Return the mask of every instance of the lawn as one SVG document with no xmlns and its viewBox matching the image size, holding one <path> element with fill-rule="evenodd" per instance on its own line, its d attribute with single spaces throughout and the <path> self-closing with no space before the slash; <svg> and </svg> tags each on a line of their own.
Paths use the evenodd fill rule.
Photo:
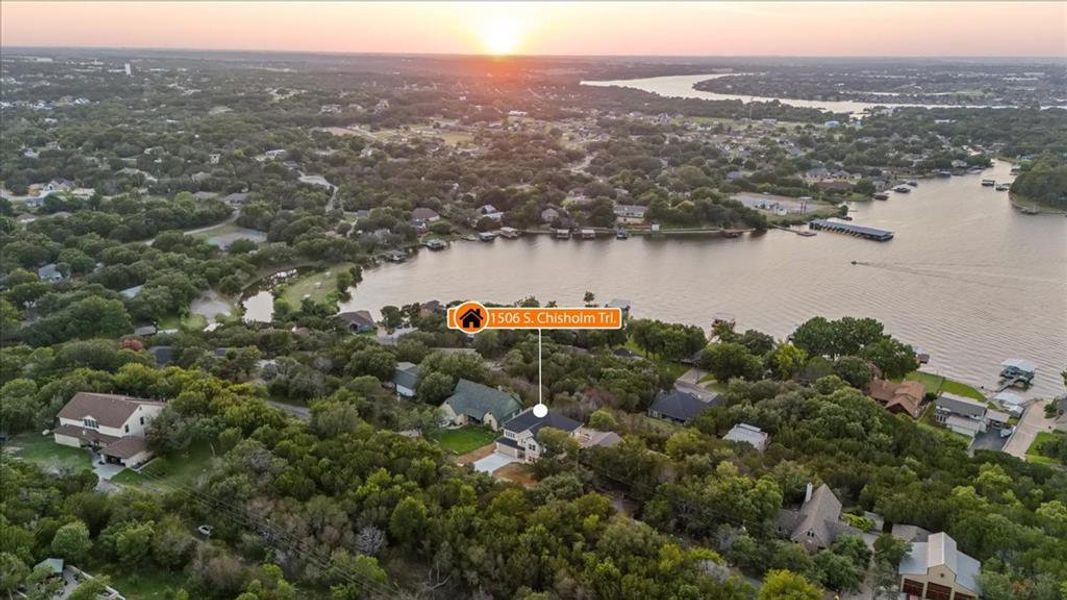
<svg viewBox="0 0 1067 600">
<path fill-rule="evenodd" d="M 13 438 L 5 445 L 5 449 L 14 449 L 14 455 L 23 460 L 37 464 L 46 471 L 53 472 L 67 469 L 77 471 L 84 469 L 91 469 L 91 461 L 89 453 L 83 449 L 60 445 L 55 443 L 52 436 L 43 436 L 38 433 L 25 433 Z"/>
<path fill-rule="evenodd" d="M 112 482 L 126 485 L 139 486 L 144 484 L 170 486 L 184 486 L 192 484 L 196 477 L 205 472 L 209 462 L 213 455 L 209 444 L 204 443 L 194 445 L 184 451 L 163 457 L 159 457 L 149 462 L 142 470 L 144 475 L 128 468 L 112 478 Z"/>
<path fill-rule="evenodd" d="M 729 384 L 717 381 L 713 375 L 709 374 L 701 378 L 698 383 L 702 386 L 712 391 L 719 393 L 724 393 L 728 390 Z"/>
<path fill-rule="evenodd" d="M 188 578 L 184 573 L 167 571 L 148 565 L 134 567 L 128 571 L 111 571 L 91 572 L 95 576 L 107 575 L 110 579 L 110 585 L 129 600 L 163 600 L 174 597 L 170 593 L 184 586 Z"/>
<path fill-rule="evenodd" d="M 688 371 L 691 367 L 681 363 L 649 357 L 647 353 L 631 339 L 628 339 L 625 345 L 626 348 L 641 356 L 654 362 L 669 373 L 672 379 L 676 379 Z"/>
<path fill-rule="evenodd" d="M 428 436 L 443 448 L 457 455 L 465 454 L 493 442 L 498 436 L 495 432 L 483 427 L 470 426 L 457 429 L 441 429 Z"/>
<path fill-rule="evenodd" d="M 332 266 L 327 269 L 313 272 L 298 276 L 284 284 L 283 298 L 289 302 L 291 306 L 298 307 L 306 294 L 316 302 L 321 302 L 326 299 L 327 294 L 336 290 L 336 277 L 338 273 L 349 270 L 354 263 L 341 263 Z"/>
<path fill-rule="evenodd" d="M 183 316 L 177 315 L 169 315 L 158 320 L 157 327 L 160 329 L 189 331 L 190 332 L 202 331 L 207 326 L 208 322 L 207 318 L 201 315 L 193 314 Z"/>
<path fill-rule="evenodd" d="M 927 393 L 936 394 L 940 392 L 946 392 L 974 399 L 985 402 L 986 398 L 980 391 L 969 385 L 940 376 L 920 371 L 914 371 L 905 377 L 909 380 L 918 381 L 923 384 Z"/>
<path fill-rule="evenodd" d="M 1051 465 L 1061 464 L 1056 459 L 1040 454 L 1039 449 L 1042 445 L 1053 440 L 1065 435 L 1063 433 L 1043 431 L 1038 433 L 1026 452 L 1027 462 Z"/>
</svg>

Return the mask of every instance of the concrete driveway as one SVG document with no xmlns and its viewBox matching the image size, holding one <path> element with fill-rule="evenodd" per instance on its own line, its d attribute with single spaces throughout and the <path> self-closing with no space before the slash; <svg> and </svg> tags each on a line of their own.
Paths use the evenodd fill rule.
<svg viewBox="0 0 1067 600">
<path fill-rule="evenodd" d="M 1045 418 L 1044 409 L 1049 400 L 1044 399 L 1035 401 L 1028 405 L 1013 434 L 1003 448 L 1004 452 L 1025 460 L 1026 452 L 1035 439 L 1038 433 L 1042 431 L 1051 431 L 1055 421 Z"/>
<path fill-rule="evenodd" d="M 485 457 L 474 462 L 472 465 L 475 471 L 491 474 L 505 465 L 518 462 L 518 459 L 498 452 L 495 452 Z"/>
</svg>

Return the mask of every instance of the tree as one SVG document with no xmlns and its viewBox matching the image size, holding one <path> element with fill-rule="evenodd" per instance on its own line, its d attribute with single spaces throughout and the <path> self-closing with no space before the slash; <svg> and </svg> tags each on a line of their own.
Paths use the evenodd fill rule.
<svg viewBox="0 0 1067 600">
<path fill-rule="evenodd" d="M 877 366 L 881 370 L 883 378 L 892 379 L 899 379 L 918 368 L 919 364 L 912 346 L 904 344 L 891 337 L 887 337 L 867 345 L 860 351 L 860 356 Z"/>
<path fill-rule="evenodd" d="M 94 600 L 105 595 L 106 590 L 110 583 L 110 579 L 106 576 L 96 576 L 80 584 L 67 598 L 69 600 Z"/>
<path fill-rule="evenodd" d="M 779 379 L 784 380 L 790 379 L 800 371 L 807 361 L 808 356 L 806 352 L 800 348 L 790 343 L 782 343 L 771 354 L 768 362 L 770 367 Z"/>
<path fill-rule="evenodd" d="M 802 576 L 787 570 L 773 570 L 768 572 L 759 593 L 759 600 L 822 600 L 822 591 L 815 585 Z"/>
<path fill-rule="evenodd" d="M 583 302 L 587 304 L 592 304 L 595 300 L 595 294 L 590 291 L 585 291 L 583 298 Z"/>
<path fill-rule="evenodd" d="M 589 427 L 595 429 L 611 431 L 615 430 L 618 426 L 618 423 L 613 414 L 605 409 L 598 409 L 591 414 L 589 418 Z"/>
<path fill-rule="evenodd" d="M 858 569 L 849 557 L 832 552 L 828 550 L 824 550 L 816 555 L 814 560 L 816 572 L 818 572 L 820 582 L 828 588 L 838 591 L 846 591 L 858 589 L 863 577 L 863 572 Z"/>
<path fill-rule="evenodd" d="M 701 354 L 698 361 L 700 366 L 708 371 L 719 381 L 724 382 L 736 377 L 753 380 L 759 379 L 762 369 L 762 362 L 742 344 L 733 342 L 710 344 Z"/>
<path fill-rule="evenodd" d="M 416 387 L 416 396 L 419 401 L 433 405 L 439 405 L 449 396 L 453 393 L 455 386 L 453 379 L 447 374 L 440 372 L 431 372 L 423 376 L 419 377 Z"/>
<path fill-rule="evenodd" d="M 896 537 L 888 533 L 882 533 L 876 540 L 874 544 L 875 559 L 879 561 L 884 561 L 893 566 L 896 567 L 911 550 L 911 543 L 905 540 Z"/>
<path fill-rule="evenodd" d="M 11 593 L 20 587 L 30 574 L 30 569 L 25 563 L 14 554 L 7 552 L 0 552 L 0 593 L 5 592 L 10 597 Z"/>
<path fill-rule="evenodd" d="M 422 501 L 409 496 L 401 500 L 393 511 L 389 521 L 389 532 L 397 541 L 403 544 L 413 545 L 423 537 L 427 523 L 428 513 L 426 506 Z"/>
<path fill-rule="evenodd" d="M 92 546 L 87 526 L 81 520 L 75 520 L 60 527 L 56 532 L 51 543 L 51 549 L 54 553 L 70 562 L 79 562 L 85 559 Z"/>
<path fill-rule="evenodd" d="M 873 377 L 873 373 L 869 364 L 866 360 L 855 356 L 843 356 L 834 363 L 834 372 L 850 385 L 858 389 L 865 389 Z"/>
</svg>

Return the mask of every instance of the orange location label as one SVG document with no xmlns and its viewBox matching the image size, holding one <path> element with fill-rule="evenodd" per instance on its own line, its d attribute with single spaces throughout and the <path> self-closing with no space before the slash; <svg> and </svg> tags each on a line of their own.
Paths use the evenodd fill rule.
<svg viewBox="0 0 1067 600">
<path fill-rule="evenodd" d="M 620 329 L 622 325 L 622 312 L 621 308 L 589 307 L 568 308 L 564 307 L 486 307 L 476 302 L 466 302 L 457 307 L 448 309 L 447 320 L 449 328 L 463 331 L 470 334 L 476 333 L 484 329 Z"/>
</svg>

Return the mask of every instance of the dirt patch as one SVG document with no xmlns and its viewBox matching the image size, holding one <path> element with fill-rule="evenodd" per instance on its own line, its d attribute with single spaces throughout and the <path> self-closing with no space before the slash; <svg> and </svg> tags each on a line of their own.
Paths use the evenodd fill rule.
<svg viewBox="0 0 1067 600">
<path fill-rule="evenodd" d="M 460 456 L 456 457 L 455 462 L 460 465 L 464 465 L 469 464 L 486 457 L 494 452 L 496 447 L 495 442 L 494 442 Z"/>
<path fill-rule="evenodd" d="M 493 477 L 500 480 L 504 480 L 520 484 L 524 487 L 529 488 L 533 487 L 537 481 L 534 476 L 531 467 L 525 463 L 515 462 L 504 466 L 498 469 L 493 473 Z"/>
</svg>

